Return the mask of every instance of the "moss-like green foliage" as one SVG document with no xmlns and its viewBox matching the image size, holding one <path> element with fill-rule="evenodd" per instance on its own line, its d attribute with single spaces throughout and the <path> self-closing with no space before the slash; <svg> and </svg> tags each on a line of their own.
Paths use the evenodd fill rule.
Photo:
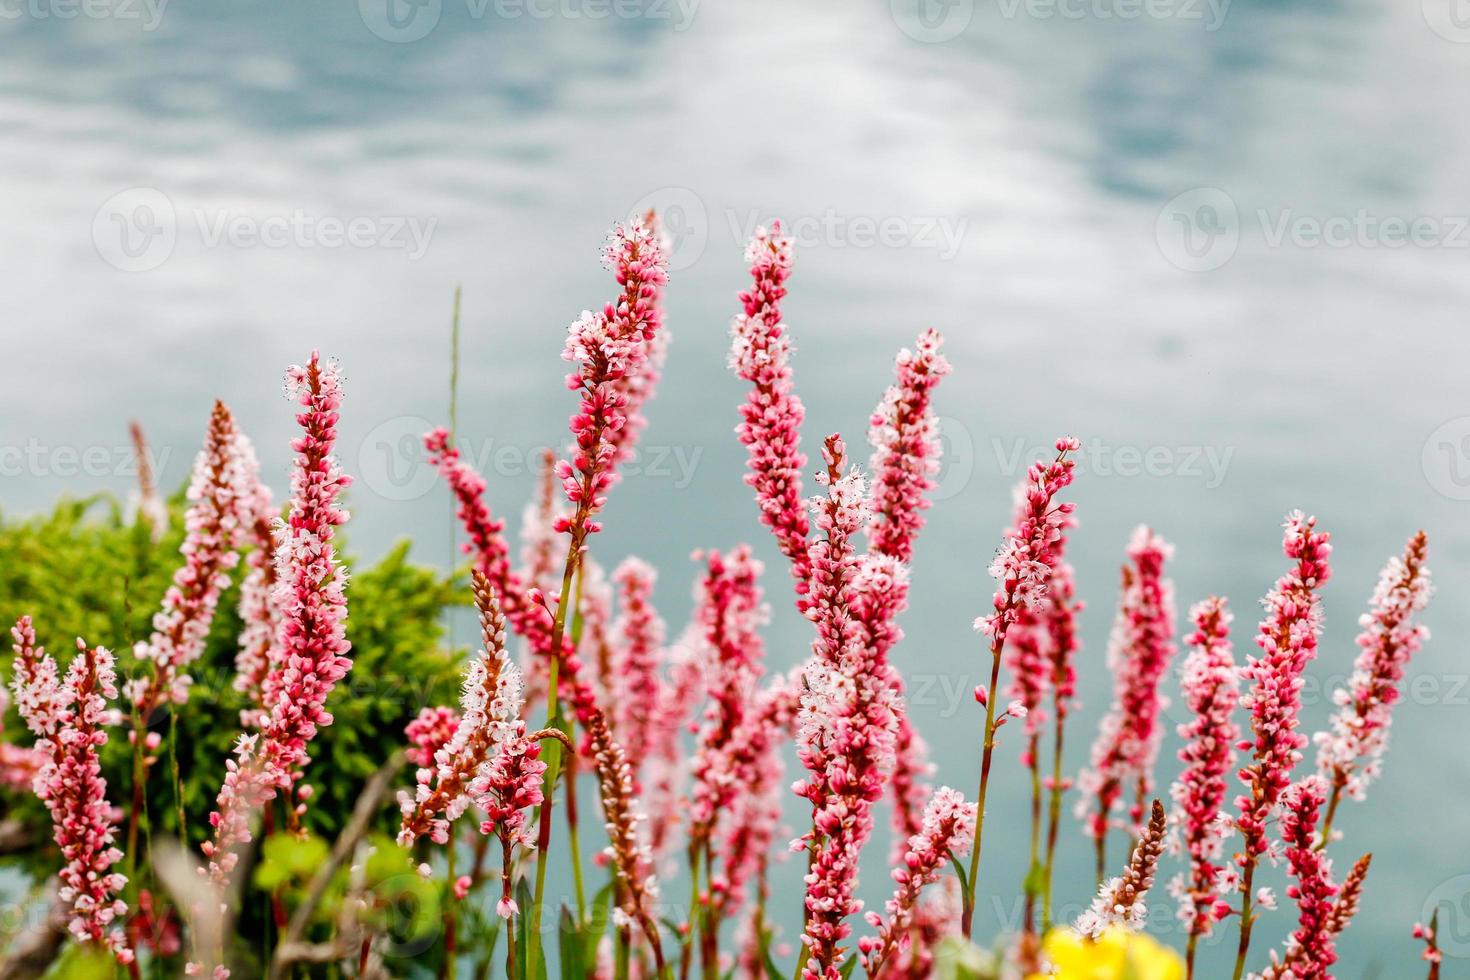
<svg viewBox="0 0 1470 980">
<path fill-rule="evenodd" d="M 308 810 L 307 828 L 326 839 L 334 839 L 367 778 L 403 743 L 403 727 L 425 704 L 452 703 L 458 684 L 458 657 L 442 645 L 444 610 L 465 600 L 461 582 L 410 561 L 406 542 L 371 566 L 351 569 L 348 630 L 355 665 L 327 703 L 336 721 L 318 733 L 305 780 L 316 790 Z M 113 499 L 64 500 L 48 515 L 25 519 L 0 519 L 0 624 L 6 628 L 23 613 L 32 615 L 39 639 L 66 667 L 77 637 L 114 649 L 122 678 L 141 669 L 130 648 L 150 634 L 150 621 L 180 561 L 181 500 L 174 500 L 172 528 L 159 543 L 152 542 L 144 528 L 129 523 Z M 160 759 L 147 781 L 148 822 L 153 835 L 178 836 L 180 823 L 171 762 L 177 759 L 188 845 L 196 848 L 209 829 L 208 820 L 240 722 L 244 699 L 234 688 L 239 568 L 233 586 L 222 598 L 203 658 L 188 670 L 196 681 L 187 707 L 154 723 L 164 740 Z M 126 810 L 130 801 L 131 757 L 125 724 L 116 729 L 102 760 L 114 803 Z M 42 807 L 29 795 L 0 792 L 0 811 L 31 821 L 49 846 L 49 823 Z M 7 859 L 36 874 L 52 871 L 59 860 L 52 847 L 44 846 Z M 5 720 L 4 739 L 28 742 L 29 737 L 12 708 Z M 8 684 L 11 656 L 7 635 L 0 658 L 0 673 Z M 391 808 L 385 808 L 382 830 L 393 830 Z"/>
</svg>

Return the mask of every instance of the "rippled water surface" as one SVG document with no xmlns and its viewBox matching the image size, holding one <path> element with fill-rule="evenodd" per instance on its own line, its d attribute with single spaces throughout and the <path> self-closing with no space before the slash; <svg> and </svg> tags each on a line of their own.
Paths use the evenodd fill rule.
<svg viewBox="0 0 1470 980">
<path fill-rule="evenodd" d="M 1344 978 L 1417 973 L 1409 925 L 1444 899 L 1447 951 L 1470 956 L 1470 765 L 1466 761 L 1470 460 L 1466 167 L 1470 34 L 1437 1 L 1164 3 L 1139 17 L 1125 0 L 956 2 L 922 11 L 889 4 L 644 3 L 601 18 L 591 0 L 542 5 L 430 0 L 419 6 L 236 3 L 126 8 L 139 16 L 59 18 L 60 0 L 0 6 L 0 299 L 9 383 L 0 387 L 3 506 L 30 512 L 64 492 L 125 491 L 126 419 L 141 418 L 162 453 L 165 485 L 182 483 L 213 397 L 229 401 L 283 485 L 292 416 L 279 391 L 280 368 L 318 346 L 342 359 L 348 381 L 343 458 L 358 475 L 350 543 L 370 555 L 409 535 L 426 562 L 452 559 L 448 496 L 416 462 L 413 437 L 448 414 L 448 310 L 456 283 L 465 291 L 460 431 L 491 475 L 495 507 L 518 514 L 538 447 L 562 441 L 568 405 L 558 353 L 566 323 L 611 294 L 596 251 L 609 223 L 646 204 L 662 208 L 678 239 L 668 313 L 674 344 L 638 469 L 615 492 L 597 549 L 608 564 L 635 552 L 662 566 L 658 601 L 676 629 L 687 612 L 692 549 L 752 540 L 772 566 L 771 660 L 794 663 L 810 638 L 784 597 L 784 573 L 741 482 L 742 456 L 732 433 L 741 386 L 725 370 L 726 329 L 743 276 L 740 242 L 754 224 L 784 215 L 802 244 L 786 310 L 798 343 L 797 382 L 810 410 L 807 440 L 840 428 L 856 445 L 900 346 L 930 324 L 944 330 L 955 371 L 937 395 L 951 461 L 917 557 L 901 660 L 944 779 L 973 792 L 979 716 L 968 695 L 984 668 L 970 624 L 991 593 L 984 574 L 1023 462 L 1063 431 L 1084 440 L 1073 553 L 1088 602 L 1074 768 L 1108 698 L 1103 657 L 1122 550 L 1132 527 L 1146 520 L 1179 547 L 1173 571 L 1182 604 L 1216 591 L 1232 597 L 1244 649 L 1260 596 L 1283 569 L 1278 523 L 1293 506 L 1315 512 L 1336 542 L 1322 657 L 1310 670 L 1308 724 L 1327 718 L 1327 689 L 1350 669 L 1356 620 L 1382 562 L 1418 526 L 1428 529 L 1439 596 L 1427 617 L 1436 635 L 1415 664 L 1385 774 L 1367 803 L 1347 806 L 1339 862 L 1370 848 L 1376 857 L 1363 912 L 1344 941 Z M 987 891 L 1009 894 L 1022 878 L 1026 788 L 1007 744 L 990 819 L 1015 844 L 987 850 Z M 1066 837 L 1063 894 L 1081 902 L 1091 889 L 1087 846 Z M 795 920 L 800 874 L 781 868 L 775 898 Z M 863 881 L 872 904 L 888 889 L 876 862 Z M 1261 928 L 1273 939 L 1292 917 L 1286 907 Z"/>
</svg>

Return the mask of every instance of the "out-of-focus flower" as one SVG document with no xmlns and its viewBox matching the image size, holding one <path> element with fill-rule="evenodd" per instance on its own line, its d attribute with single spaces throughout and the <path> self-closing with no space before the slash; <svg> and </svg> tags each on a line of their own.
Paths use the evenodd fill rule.
<svg viewBox="0 0 1470 980">
<path fill-rule="evenodd" d="M 1183 980 L 1185 972 L 1184 962 L 1175 951 L 1160 944 L 1148 934 L 1119 928 L 1110 929 L 1096 939 L 1090 939 L 1070 929 L 1060 928 L 1048 933 L 1043 943 L 1043 955 L 1055 972 L 1048 974 L 1034 974 L 1027 980 L 1042 980 L 1048 976 L 1059 980 Z"/>
<path fill-rule="evenodd" d="M 1145 802 L 1153 788 L 1153 771 L 1164 728 L 1158 719 L 1167 702 L 1158 688 L 1175 652 L 1172 584 L 1163 574 L 1165 565 L 1174 548 L 1145 526 L 1137 528 L 1127 550 L 1131 565 L 1124 565 L 1122 592 L 1108 652 L 1108 665 L 1114 677 L 1114 697 L 1092 749 L 1090 767 L 1079 776 L 1078 814 L 1089 836 L 1102 841 L 1110 826 L 1121 826 L 1128 834 L 1137 835 Z M 1113 813 L 1121 802 L 1129 806 L 1121 821 Z"/>
<path fill-rule="evenodd" d="M 1330 732 L 1316 733 L 1318 769 L 1329 781 L 1328 823 L 1343 792 L 1359 801 L 1366 796 L 1366 788 L 1379 773 L 1388 743 L 1393 708 L 1400 698 L 1399 684 L 1411 659 L 1428 635 L 1428 629 L 1414 619 L 1426 607 L 1433 591 L 1427 566 L 1427 538 L 1422 530 L 1409 540 L 1402 557 L 1393 557 L 1383 569 L 1371 599 L 1369 609 L 1359 620 L 1363 629 L 1356 641 L 1361 650 L 1348 686 L 1333 693 L 1339 710 L 1332 719 Z"/>
</svg>

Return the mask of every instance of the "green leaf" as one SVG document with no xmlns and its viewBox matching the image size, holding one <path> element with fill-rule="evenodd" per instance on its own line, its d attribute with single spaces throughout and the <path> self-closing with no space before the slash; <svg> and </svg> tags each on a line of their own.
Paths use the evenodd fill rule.
<svg viewBox="0 0 1470 980">
<path fill-rule="evenodd" d="M 766 946 L 764 953 L 764 964 L 766 973 L 768 980 L 788 980 L 787 976 L 781 970 L 774 961 L 768 942 Z"/>
<path fill-rule="evenodd" d="M 615 881 L 610 881 L 597 892 L 593 900 L 590 919 L 584 925 L 583 939 L 584 945 L 583 957 L 585 963 L 595 963 L 598 946 L 610 923 L 610 909 L 615 890 Z"/>
<path fill-rule="evenodd" d="M 584 942 L 577 923 L 570 907 L 563 904 L 559 918 L 560 969 L 562 980 L 583 980 L 588 973 L 584 965 Z"/>
<path fill-rule="evenodd" d="M 1041 894 L 1045 885 L 1045 866 L 1038 861 L 1032 865 L 1024 881 L 1023 887 L 1026 894 L 1030 896 L 1036 896 Z"/>
<path fill-rule="evenodd" d="M 859 957 L 855 955 L 849 957 L 840 970 L 841 975 L 845 980 L 851 976 L 859 961 Z"/>
</svg>

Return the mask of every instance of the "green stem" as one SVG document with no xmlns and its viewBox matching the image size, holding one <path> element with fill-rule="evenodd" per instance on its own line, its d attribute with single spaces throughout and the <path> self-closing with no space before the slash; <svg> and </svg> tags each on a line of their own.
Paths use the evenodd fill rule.
<svg viewBox="0 0 1470 980">
<path fill-rule="evenodd" d="M 966 899 L 962 923 L 962 931 L 965 938 L 971 938 L 976 900 L 988 785 L 995 742 L 995 708 L 1003 642 L 1003 638 L 992 644 L 992 669 L 986 701 L 986 719 L 980 780 L 977 795 L 976 828 L 970 856 Z"/>
<path fill-rule="evenodd" d="M 1256 859 L 1248 850 L 1241 884 L 1242 894 L 1240 936 L 1233 976 L 1233 980 L 1241 980 L 1244 972 L 1253 926 L 1252 890 Z"/>
<path fill-rule="evenodd" d="M 1044 869 L 1042 931 L 1047 932 L 1052 924 L 1053 880 L 1056 848 L 1058 840 L 1063 790 L 1062 768 L 1063 764 L 1064 717 L 1060 711 L 1060 705 L 1056 705 L 1056 723 L 1053 748 L 1053 760 Z"/>
<path fill-rule="evenodd" d="M 537 869 L 532 907 L 528 910 L 527 949 L 527 973 L 529 980 L 538 979 L 542 956 L 541 927 L 551 832 L 554 794 L 561 767 L 562 745 L 558 739 L 549 739 L 546 746 L 545 759 L 547 767 L 543 778 L 543 801 L 540 808 L 537 848 Z M 552 630 L 552 645 L 547 694 L 547 728 L 560 728 L 562 723 L 559 698 L 559 681 L 563 638 L 566 626 L 566 611 L 571 600 L 573 583 L 579 564 L 579 544 L 574 536 L 569 553 Z"/>
</svg>

